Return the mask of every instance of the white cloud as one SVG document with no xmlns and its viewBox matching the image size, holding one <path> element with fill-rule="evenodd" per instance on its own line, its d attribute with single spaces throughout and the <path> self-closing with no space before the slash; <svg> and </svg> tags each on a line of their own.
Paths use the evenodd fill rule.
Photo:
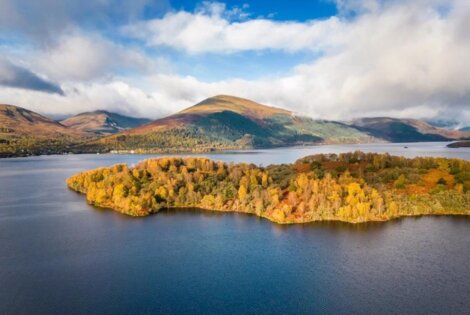
<svg viewBox="0 0 470 315">
<path fill-rule="evenodd" d="M 148 45 L 155 46 L 167 46 L 191 53 L 202 53 L 206 52 L 217 53 L 230 53 L 249 50 L 278 49 L 288 51 L 296 51 L 304 49 L 317 50 L 324 48 L 324 44 L 328 44 L 323 37 L 334 33 L 340 25 L 339 20 L 335 17 L 322 21 L 314 21 L 302 23 L 298 22 L 278 22 L 266 19 L 255 19 L 239 22 L 234 22 L 228 17 L 224 6 L 213 5 L 210 9 L 200 10 L 193 13 L 182 11 L 167 14 L 164 18 L 137 23 L 126 27 L 123 30 L 126 35 L 145 40 Z"/>
<path fill-rule="evenodd" d="M 161 58 L 151 58 L 136 48 L 129 46 L 125 47 L 94 33 L 82 33 L 76 31 L 66 33 L 56 39 L 55 43 L 35 54 L 33 54 L 31 66 L 57 80 L 66 81 L 85 81 L 108 76 L 117 72 L 131 71 L 144 72 L 155 71 L 162 67 L 165 68 L 165 61 Z"/>
<path fill-rule="evenodd" d="M 197 6 L 195 11 L 199 14 L 204 15 L 210 15 L 219 16 L 232 21 L 238 21 L 247 19 L 251 14 L 247 11 L 249 8 L 249 4 L 244 4 L 241 6 L 233 6 L 228 8 L 225 3 L 219 2 L 204 1 Z"/>
</svg>

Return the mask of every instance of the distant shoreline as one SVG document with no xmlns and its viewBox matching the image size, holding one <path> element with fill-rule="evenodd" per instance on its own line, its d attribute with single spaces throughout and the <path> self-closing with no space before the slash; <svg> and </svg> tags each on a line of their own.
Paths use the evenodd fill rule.
<svg viewBox="0 0 470 315">
<path fill-rule="evenodd" d="M 281 150 L 287 148 L 306 148 L 310 147 L 333 146 L 365 145 L 376 145 L 391 144 L 407 146 L 419 143 L 449 143 L 445 147 L 456 148 L 449 146 L 456 142 L 444 141 L 427 141 L 405 142 L 379 142 L 349 143 L 320 143 L 316 144 L 294 145 L 248 148 L 208 149 L 204 150 L 198 149 L 186 149 L 176 150 L 164 149 L 146 150 L 142 149 L 128 150 L 91 151 L 77 151 L 71 150 L 46 153 L 40 153 L 36 154 L 32 153 L 8 154 L 0 153 L 0 159 L 10 158 L 29 157 L 60 155 L 103 154 L 113 154 L 118 155 L 133 154 L 137 155 L 158 154 L 219 154 L 231 154 L 246 153 L 247 151 L 251 151 L 255 154 L 257 150 Z"/>
</svg>

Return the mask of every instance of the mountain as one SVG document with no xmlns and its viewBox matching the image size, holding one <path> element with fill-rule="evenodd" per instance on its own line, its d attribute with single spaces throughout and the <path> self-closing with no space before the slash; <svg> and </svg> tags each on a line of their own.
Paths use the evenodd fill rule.
<svg viewBox="0 0 470 315">
<path fill-rule="evenodd" d="M 59 123 L 32 111 L 19 107 L 11 105 L 0 105 L 0 157 L 29 155 L 34 154 L 46 154 L 66 150 L 68 146 L 82 141 L 86 136 L 83 132 L 76 130 L 70 129 Z"/>
<path fill-rule="evenodd" d="M 468 132 L 470 132 L 470 126 L 466 127 L 464 127 L 459 129 L 459 131 Z"/>
<path fill-rule="evenodd" d="M 90 143 L 87 147 L 102 150 L 138 150 L 147 152 L 158 151 L 200 151 L 251 148 L 261 148 L 323 143 L 352 143 L 377 141 L 374 137 L 345 124 L 333 121 L 317 120 L 297 115 L 287 110 L 264 105 L 242 98 L 224 95 L 212 97 L 173 115 L 152 122 L 142 126 L 99 139 Z"/>
<path fill-rule="evenodd" d="M 81 113 L 63 120 L 59 122 L 68 127 L 82 131 L 98 135 L 102 135 L 113 134 L 118 132 L 145 124 L 151 121 L 150 119 L 139 118 L 135 118 L 122 115 L 102 110 L 97 111 Z"/>
<path fill-rule="evenodd" d="M 446 141 L 465 138 L 470 136 L 470 133 L 456 130 L 451 130 L 435 127 L 423 121 L 415 119 L 401 119 L 385 117 L 375 117 L 371 118 L 362 118 L 354 120 L 349 123 L 351 126 L 376 137 L 392 142 L 407 142 L 430 141 Z"/>
<path fill-rule="evenodd" d="M 228 150 L 277 147 L 299 145 L 384 142 L 448 141 L 453 140 L 470 139 L 470 132 L 438 128 L 417 119 L 398 119 L 385 117 L 363 118 L 346 123 L 314 119 L 296 114 L 288 110 L 264 105 L 242 98 L 224 95 L 219 95 L 207 99 L 173 115 L 147 123 L 146 119 L 139 119 L 102 111 L 83 113 L 64 120 L 60 123 L 26 109 L 10 105 L 0 105 L 0 157 L 71 152 L 79 153 L 90 152 L 128 151 L 145 152 L 204 152 L 216 150 Z"/>
</svg>

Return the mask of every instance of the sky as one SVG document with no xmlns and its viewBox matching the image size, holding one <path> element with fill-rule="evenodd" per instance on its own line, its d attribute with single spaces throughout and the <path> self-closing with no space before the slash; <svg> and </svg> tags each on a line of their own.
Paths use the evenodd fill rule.
<svg viewBox="0 0 470 315">
<path fill-rule="evenodd" d="M 470 0 L 357 0 L 279 1 L 257 0 L 235 1 L 137 0 L 0 0 L 0 102 L 24 107 L 52 117 L 61 117 L 81 112 L 102 109 L 138 117 L 158 118 L 178 111 L 214 95 L 225 94 L 248 98 L 261 103 L 284 108 L 319 119 L 348 120 L 359 117 L 387 116 L 452 121 L 458 126 L 470 126 Z"/>
</svg>

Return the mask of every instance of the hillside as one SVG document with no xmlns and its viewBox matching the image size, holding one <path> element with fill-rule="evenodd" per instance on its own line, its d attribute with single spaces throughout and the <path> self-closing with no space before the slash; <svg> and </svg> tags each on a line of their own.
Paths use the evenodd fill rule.
<svg viewBox="0 0 470 315">
<path fill-rule="evenodd" d="M 150 119 L 138 118 L 131 117 L 118 114 L 102 110 L 97 111 L 81 113 L 63 120 L 59 122 L 65 126 L 82 131 L 98 135 L 104 135 L 113 134 L 124 130 L 133 128 L 142 125 L 151 121 Z"/>
<path fill-rule="evenodd" d="M 103 150 L 139 150 L 147 152 L 170 151 L 202 151 L 224 149 L 260 148 L 325 143 L 345 143 L 368 142 L 378 140 L 354 128 L 338 122 L 311 119 L 307 117 L 297 116 L 292 112 L 282 109 L 264 105 L 245 99 L 231 96 L 219 95 L 205 100 L 178 113 L 142 126 L 94 141 L 88 146 Z"/>
<path fill-rule="evenodd" d="M 0 157 L 17 156 L 36 154 L 48 154 L 66 150 L 68 146 L 79 142 L 86 137 L 82 132 L 68 128 L 59 123 L 32 111 L 19 107 L 11 105 L 0 105 Z"/>
<path fill-rule="evenodd" d="M 373 118 L 362 118 L 354 120 L 350 123 L 350 125 L 362 131 L 390 142 L 407 142 L 430 141 L 446 141 L 465 138 L 470 136 L 470 132 L 466 132 L 435 127 L 423 121 L 415 119 L 401 119 L 385 117 L 375 117 Z"/>
</svg>

